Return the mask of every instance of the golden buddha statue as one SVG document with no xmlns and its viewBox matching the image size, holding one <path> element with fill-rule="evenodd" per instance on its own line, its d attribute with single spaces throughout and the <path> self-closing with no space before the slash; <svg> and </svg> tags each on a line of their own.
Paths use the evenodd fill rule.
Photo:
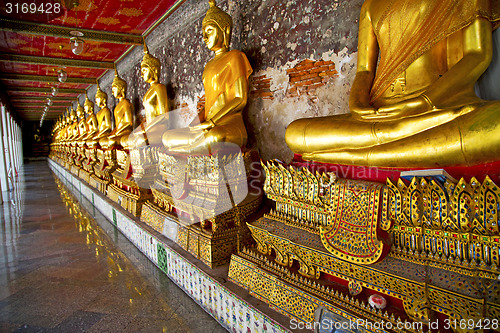
<svg viewBox="0 0 500 333">
<path fill-rule="evenodd" d="M 98 128 L 96 132 L 91 139 L 92 140 L 98 142 L 102 145 L 107 145 L 108 141 L 107 137 L 112 129 L 111 113 L 107 105 L 107 94 L 99 88 L 99 84 L 97 81 L 97 89 L 95 98 L 97 106 L 99 107 L 99 110 L 95 116 L 98 124 Z"/>
<path fill-rule="evenodd" d="M 165 85 L 159 83 L 159 77 L 161 66 L 160 61 L 149 53 L 148 48 L 144 42 L 144 56 L 141 65 L 141 75 L 144 81 L 150 84 L 150 87 L 143 97 L 143 103 L 145 110 L 145 120 L 134 131 L 134 136 L 130 145 L 136 147 L 144 146 L 148 144 L 152 145 L 161 144 L 161 137 L 163 133 L 168 127 L 168 110 L 169 112 L 167 91 Z"/>
<path fill-rule="evenodd" d="M 105 147 L 109 148 L 118 145 L 128 149 L 128 139 L 129 135 L 132 131 L 133 125 L 133 107 L 129 100 L 126 97 L 127 82 L 119 77 L 117 71 L 115 71 L 115 76 L 112 85 L 112 92 L 114 97 L 119 101 L 115 108 L 114 113 L 115 127 L 108 136 L 108 141 Z"/>
<path fill-rule="evenodd" d="M 75 139 L 77 142 L 78 146 L 82 147 L 85 143 L 84 138 L 87 134 L 88 133 L 88 129 L 85 115 L 86 113 L 84 106 L 81 105 L 79 101 L 78 100 L 77 113 L 77 117 L 80 119 L 78 123 L 78 134 Z"/>
<path fill-rule="evenodd" d="M 290 124 L 286 132 L 286 142 L 293 152 L 301 154 L 303 159 L 342 164 L 385 167 L 438 167 L 458 165 L 471 165 L 500 160 L 500 102 L 489 102 L 479 99 L 474 93 L 474 84 L 489 65 L 492 55 L 492 23 L 500 19 L 499 4 L 489 0 L 474 1 L 462 0 L 457 1 L 409 0 L 365 0 L 360 14 L 357 74 L 352 85 L 349 103 L 351 114 L 310 119 L 299 119 Z"/>
<path fill-rule="evenodd" d="M 68 107 L 67 113 L 65 119 L 64 137 L 64 141 L 67 142 L 68 142 L 70 138 L 72 133 L 71 131 L 71 127 L 74 121 L 74 117 L 76 117 L 76 113 L 73 110 L 72 105 L 69 109 Z M 73 113 L 73 117 L 72 115 Z"/>
<path fill-rule="evenodd" d="M 64 113 L 61 117 L 61 125 L 60 130 L 58 136 L 58 140 L 60 141 L 64 141 L 66 140 L 67 122 L 67 116 L 69 115 L 64 115 Z"/>
<path fill-rule="evenodd" d="M 58 142 L 62 140 L 62 133 L 65 126 L 64 121 L 64 117 L 62 114 L 58 119 L 58 121 L 57 121 L 54 133 L 54 142 Z"/>
<path fill-rule="evenodd" d="M 88 144 L 92 144 L 96 141 L 92 139 L 98 131 L 98 124 L 96 116 L 94 113 L 94 104 L 88 97 L 87 92 L 86 94 L 86 98 L 84 104 L 84 109 L 86 116 L 87 114 L 86 121 L 86 134 L 81 138 Z"/>
<path fill-rule="evenodd" d="M 202 23 L 204 41 L 208 48 L 215 53 L 214 58 L 207 63 L 203 75 L 203 82 L 205 90 L 205 112 L 200 115 L 200 123 L 195 125 L 194 121 L 188 128 L 170 130 L 164 133 L 162 140 L 165 147 L 171 151 L 188 153 L 197 152 L 211 152 L 218 143 L 230 142 L 241 147 L 246 145 L 247 139 L 247 132 L 243 122 L 242 111 L 247 102 L 248 86 L 248 78 L 253 71 L 244 53 L 238 50 L 229 50 L 232 25 L 232 20 L 229 15 L 216 6 L 215 1 L 209 0 L 210 7 Z"/>
<path fill-rule="evenodd" d="M 72 105 L 70 110 L 71 110 L 69 114 L 69 122 L 67 130 L 67 141 L 71 143 L 75 139 L 78 134 L 78 119 L 77 114 L 73 108 L 73 106 Z"/>
</svg>

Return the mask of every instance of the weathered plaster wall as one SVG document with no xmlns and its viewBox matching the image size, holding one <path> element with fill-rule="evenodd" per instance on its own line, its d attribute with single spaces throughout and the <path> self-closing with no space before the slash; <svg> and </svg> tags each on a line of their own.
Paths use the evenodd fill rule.
<svg viewBox="0 0 500 333">
<path fill-rule="evenodd" d="M 306 117 L 315 117 L 348 112 L 348 97 L 355 70 L 357 46 L 358 17 L 363 0 L 250 0 L 246 1 L 227 0 L 216 3 L 233 16 L 234 26 L 231 46 L 246 53 L 254 70 L 250 80 L 251 93 L 245 116 L 251 144 L 259 148 L 263 159 L 278 158 L 288 162 L 293 155 L 286 145 L 284 138 L 286 126 L 295 119 Z M 167 86 L 171 109 L 179 109 L 180 118 L 177 125 L 185 125 L 196 115 L 198 106 L 204 95 L 202 76 L 205 63 L 213 56 L 204 45 L 201 32 L 201 22 L 208 8 L 208 0 L 188 0 L 146 39 L 150 52 L 161 60 L 162 66 L 160 81 Z M 143 47 L 137 47 L 118 64 L 118 72 L 128 83 L 127 96 L 135 106 L 137 122 L 143 118 L 142 97 L 148 88 L 140 76 L 140 64 L 143 54 Z M 109 107 L 114 108 L 115 102 L 111 95 L 111 84 L 114 73 L 110 71 L 100 81 L 101 88 L 109 94 Z M 95 87 L 89 91 L 89 96 L 95 96 Z"/>
</svg>

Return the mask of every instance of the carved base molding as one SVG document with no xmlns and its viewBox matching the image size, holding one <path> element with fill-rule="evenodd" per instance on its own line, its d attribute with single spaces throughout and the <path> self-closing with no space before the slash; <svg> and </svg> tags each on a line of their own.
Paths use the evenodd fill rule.
<svg viewBox="0 0 500 333">
<path fill-rule="evenodd" d="M 248 229 L 243 225 L 236 225 L 232 228 L 214 232 L 201 227 L 201 223 L 197 223 L 192 225 L 188 225 L 183 221 L 179 221 L 178 217 L 167 212 L 150 202 L 148 202 L 143 205 L 141 216 L 141 221 L 145 223 L 163 235 L 174 241 L 187 251 L 207 265 L 212 268 L 226 264 L 230 261 L 231 254 L 237 252 L 237 249 L 243 245 L 248 245 L 251 238 Z M 260 206 L 260 200 L 247 203 L 248 206 Z M 229 214 L 236 213 L 230 211 Z"/>
<path fill-rule="evenodd" d="M 333 289 L 327 288 L 319 289 L 309 280 L 302 279 L 295 275 L 291 275 L 287 280 L 281 277 L 281 270 L 278 264 L 274 266 L 262 256 L 258 264 L 254 258 L 244 253 L 238 255 L 232 255 L 229 273 L 229 280 L 248 290 L 251 295 L 268 304 L 273 309 L 293 319 L 306 323 L 312 323 L 319 321 L 316 312 L 321 308 L 326 309 L 330 312 L 351 322 L 366 320 L 376 323 L 385 322 L 391 322 L 395 328 L 398 323 L 407 321 L 407 319 L 394 316 L 386 311 L 382 311 L 371 308 L 368 303 Z M 268 267 L 264 268 L 260 265 L 267 261 Z M 353 332 L 367 332 L 361 329 Z M 388 332 L 383 329 L 376 332 Z M 413 332 L 402 330 L 399 332 Z"/>
<path fill-rule="evenodd" d="M 471 320 L 477 323 L 481 320 L 498 318 L 500 307 L 498 303 L 498 285 L 491 281 L 481 281 L 483 295 L 474 295 L 477 290 L 472 292 L 474 298 L 445 285 L 455 283 L 457 287 L 464 285 L 474 285 L 474 281 L 465 281 L 445 274 L 433 276 L 432 282 L 446 279 L 455 280 L 442 283 L 430 284 L 421 277 L 422 271 L 414 271 L 416 280 L 410 280 L 403 275 L 392 271 L 379 271 L 342 261 L 338 261 L 334 270 L 329 272 L 332 276 L 361 286 L 362 293 L 354 296 L 346 285 L 323 279 L 317 280 L 304 277 L 292 265 L 284 266 L 277 263 L 272 256 L 260 254 L 252 249 L 244 249 L 240 254 L 232 256 L 229 271 L 229 279 L 249 291 L 251 295 L 269 304 L 272 308 L 289 317 L 311 324 L 315 319 L 314 313 L 320 306 L 348 320 L 362 319 L 374 322 L 391 322 L 395 328 L 398 322 L 410 322 L 427 323 L 441 320 L 440 328 L 445 324 L 436 314 L 440 313 L 457 322 Z M 389 299 L 387 308 L 383 311 L 374 309 L 368 305 L 368 295 L 374 293 L 385 294 Z M 412 271 L 414 267 L 408 267 L 401 263 L 392 262 L 389 257 L 383 261 L 389 261 L 382 269 L 388 266 L 399 267 L 401 271 Z M 473 329 L 463 329 L 458 328 L 456 332 L 477 332 Z M 415 332 L 413 329 L 406 330 L 402 329 L 395 332 Z M 403 309 L 399 309 L 397 299 L 402 301 Z M 489 294 L 491 297 L 484 297 L 484 293 Z M 293 247 L 290 252 L 296 251 Z"/>
<path fill-rule="evenodd" d="M 128 190 L 126 190 L 114 183 L 109 185 L 107 195 L 110 199 L 120 205 L 135 216 L 140 216 L 143 204 L 148 200 L 152 199 L 152 195 L 149 189 L 144 189 L 140 188 L 135 184 L 129 184 Z M 114 178 L 114 182 L 121 182 L 115 178 Z"/>
<path fill-rule="evenodd" d="M 104 194 L 106 194 L 108 189 L 109 181 L 109 180 L 102 179 L 96 174 L 90 176 L 89 185 L 90 185 L 95 188 L 100 192 Z"/>
<path fill-rule="evenodd" d="M 76 165 L 71 165 L 71 170 L 70 168 L 71 173 L 78 177 L 79 177 L 79 175 L 81 168 Z"/>
<path fill-rule="evenodd" d="M 86 183 L 90 183 L 90 180 L 91 174 L 85 170 L 81 169 L 80 168 L 79 177 L 82 178 Z"/>
</svg>

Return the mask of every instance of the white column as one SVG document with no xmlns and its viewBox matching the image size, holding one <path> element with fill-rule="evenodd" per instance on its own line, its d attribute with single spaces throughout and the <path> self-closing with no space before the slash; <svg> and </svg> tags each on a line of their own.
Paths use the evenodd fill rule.
<svg viewBox="0 0 500 333">
<path fill-rule="evenodd" d="M 17 161 L 16 142 L 14 134 L 13 125 L 14 127 L 14 122 L 12 117 L 9 112 L 9 133 L 11 140 L 11 149 L 12 161 L 14 166 L 14 170 L 18 170 L 16 169 L 18 168 Z M 14 172 L 14 176 L 16 173 L 17 172 Z"/>
<path fill-rule="evenodd" d="M 9 151 L 9 160 L 10 166 L 9 168 L 10 172 L 9 176 L 12 177 L 12 186 L 14 186 L 14 178 L 16 165 L 14 163 L 14 152 L 12 149 L 12 135 L 10 131 L 10 113 L 6 111 L 5 115 L 5 119 L 6 119 L 5 123 L 7 131 L 7 148 Z"/>
<path fill-rule="evenodd" d="M 14 141 L 15 160 L 16 168 L 19 173 L 20 162 L 19 164 L 19 161 L 18 141 L 17 132 L 17 124 L 13 119 L 12 126 L 13 124 L 12 129 Z"/>
<path fill-rule="evenodd" d="M 3 133 L 2 137 L 3 141 L 4 155 L 6 166 L 7 182 L 8 180 L 7 188 L 6 186 L 5 190 L 10 192 L 11 186 L 13 187 L 8 177 L 9 175 L 9 168 L 11 168 L 11 156 L 10 158 L 11 153 L 9 147 L 8 127 L 7 122 L 8 124 L 8 116 L 6 111 L 5 108 L 2 108 L 2 125 Z"/>
<path fill-rule="evenodd" d="M 22 139 L 20 133 L 21 133 L 20 128 L 20 126 L 16 124 L 15 128 L 17 141 L 17 149 L 18 163 L 19 167 L 22 167 L 23 163 L 22 153 L 21 146 L 22 148 L 21 139 Z"/>
<path fill-rule="evenodd" d="M 17 168 L 19 169 L 20 164 L 19 161 L 19 155 L 18 144 L 19 146 L 17 131 L 17 127 L 18 127 L 16 122 L 13 122 L 13 129 L 12 127 L 13 132 L 14 142 L 14 146 L 16 161 Z"/>
<path fill-rule="evenodd" d="M 7 176 L 6 153 L 5 155 L 4 143 L 3 136 L 4 138 L 2 116 L 5 112 L 5 106 L 1 105 L 0 116 L 0 169 L 0 188 L 1 186 L 0 192 L 1 194 L 1 190 L 7 190 L 9 189 Z M 1 200 L 2 202 L 3 204 L 3 200 Z"/>
<path fill-rule="evenodd" d="M 24 165 L 24 158 L 22 134 L 22 130 L 20 126 L 18 126 L 18 133 L 19 147 L 20 166 Z"/>
<path fill-rule="evenodd" d="M 13 126 L 13 121 L 12 117 L 9 112 L 8 122 L 9 138 L 9 146 L 12 165 L 13 166 L 12 171 L 12 177 L 15 177 L 16 173 L 17 167 L 14 145 L 14 140 L 12 128 Z"/>
</svg>

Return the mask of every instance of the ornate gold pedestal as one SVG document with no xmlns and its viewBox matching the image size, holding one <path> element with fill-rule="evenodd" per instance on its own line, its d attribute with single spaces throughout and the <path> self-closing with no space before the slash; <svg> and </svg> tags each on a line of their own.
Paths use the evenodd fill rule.
<svg viewBox="0 0 500 333">
<path fill-rule="evenodd" d="M 378 207 L 373 205 L 376 200 L 367 200 L 374 192 L 353 191 L 354 196 L 349 196 L 345 186 L 345 182 L 366 183 L 361 181 L 333 180 L 331 176 L 283 166 L 277 163 L 269 163 L 264 166 L 266 173 L 265 192 L 277 208 L 249 226 L 257 246 L 232 257 L 229 274 L 230 280 L 248 289 L 251 294 L 268 303 L 279 312 L 301 321 L 312 322 L 316 308 L 322 306 L 347 319 L 362 318 L 374 321 L 390 321 L 395 324 L 399 320 L 417 322 L 427 325 L 438 320 L 442 329 L 445 319 L 461 321 L 500 318 L 499 249 L 499 216 L 500 190 L 487 176 L 482 184 L 475 179 L 470 182 L 461 181 L 456 184 L 446 181 L 442 183 L 432 178 L 417 177 L 407 184 L 400 180 L 396 185 L 388 180 L 386 185 L 381 185 Z M 374 293 L 382 294 L 390 305 L 383 311 L 376 311 L 367 305 L 368 296 Z M 384 259 L 385 249 L 378 256 L 376 240 L 384 234 L 386 229 L 393 240 L 391 252 Z M 376 219 L 375 238 L 366 232 L 365 218 Z M 459 328 L 455 331 L 466 332 L 473 330 Z"/>
<path fill-rule="evenodd" d="M 79 141 L 73 148 L 73 164 L 71 167 L 71 171 L 75 176 L 80 177 L 81 177 L 82 165 L 85 158 L 85 148 Z"/>
<path fill-rule="evenodd" d="M 101 192 L 105 194 L 107 193 L 108 187 L 112 180 L 111 173 L 115 171 L 117 166 L 116 157 L 116 149 L 97 149 L 97 159 L 98 161 L 94 167 L 94 173 L 95 174 L 91 175 L 89 184 L 97 189 Z"/>
<path fill-rule="evenodd" d="M 252 163 L 259 159 L 257 153 L 249 151 L 244 153 L 191 156 L 173 156 L 159 151 L 159 169 L 162 179 L 155 182 L 152 188 L 154 202 L 144 204 L 141 220 L 173 240 L 211 268 L 227 263 L 240 244 L 246 244 L 249 239 L 249 233 L 243 221 L 260 207 L 262 199 L 259 180 L 251 173 Z"/>
<path fill-rule="evenodd" d="M 82 163 L 82 168 L 80 171 L 80 177 L 88 183 L 90 184 L 90 181 L 91 177 L 94 173 L 94 167 L 97 161 L 97 148 L 95 147 L 86 147 L 85 152 L 85 158 Z"/>
<path fill-rule="evenodd" d="M 135 171 L 133 173 L 130 155 L 128 151 L 124 150 L 116 150 L 118 168 L 112 173 L 112 182 L 109 186 L 107 196 L 112 200 L 120 205 L 135 216 L 141 216 L 142 205 L 148 200 L 152 199 L 151 189 L 147 188 L 143 188 L 139 186 L 135 177 Z M 143 164 L 139 161 L 138 165 Z"/>
</svg>

